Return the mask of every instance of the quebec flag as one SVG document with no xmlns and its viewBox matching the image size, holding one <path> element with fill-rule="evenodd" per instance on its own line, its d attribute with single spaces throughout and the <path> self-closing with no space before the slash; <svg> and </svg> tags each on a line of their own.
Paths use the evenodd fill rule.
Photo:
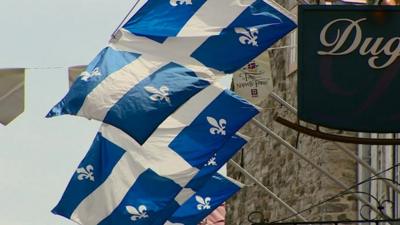
<svg viewBox="0 0 400 225">
<path fill-rule="evenodd" d="M 164 0 L 162 1 L 147 1 L 127 22 L 111 41 L 109 46 L 102 50 L 77 80 L 63 99 L 48 113 L 47 118 L 64 114 L 77 115 L 111 124 L 125 131 L 140 143 L 144 143 L 148 137 L 162 121 L 189 99 L 206 88 L 220 75 L 232 72 L 240 68 L 297 26 L 288 12 L 273 1 L 267 0 L 249 0 L 245 1 L 229 0 Z"/>
<path fill-rule="evenodd" d="M 208 192 L 211 192 L 213 190 L 218 190 L 221 192 L 226 188 L 225 192 L 226 200 L 230 197 L 230 192 L 232 195 L 237 191 L 233 191 L 229 188 L 231 184 L 226 185 L 222 182 L 215 181 L 217 172 L 228 160 L 244 146 L 247 142 L 241 134 L 237 134 L 232 136 L 221 148 L 217 150 L 214 154 L 206 163 L 202 165 L 199 171 L 183 188 L 178 194 L 179 198 L 176 198 L 167 205 L 164 210 L 161 211 L 156 221 L 161 223 L 170 218 L 172 214 L 182 210 L 181 208 L 187 208 L 187 202 L 191 198 L 193 198 L 194 194 L 200 190 L 204 190 L 205 187 Z M 207 210 L 204 212 L 201 210 L 197 212 L 199 214 L 197 218 L 202 218 L 209 214 L 212 210 Z M 212 186 L 209 182 L 213 182 L 216 185 L 222 185 L 217 189 L 209 188 Z M 214 206 L 218 206 L 217 200 L 213 202 Z M 196 211 L 191 212 L 196 215 Z M 233 190 L 238 189 L 235 185 L 236 189 L 234 187 Z M 210 180 L 214 179 L 214 181 Z M 222 204 L 223 200 L 220 204 Z"/>
<path fill-rule="evenodd" d="M 202 65 L 226 73 L 232 73 L 242 67 L 296 27 L 296 24 L 288 11 L 272 0 L 248 0 L 244 1 L 232 0 L 173 0 L 153 1 L 149 0 L 130 18 L 116 37 L 114 46 L 125 50 L 136 51 L 140 53 L 155 55 L 185 64 Z"/>
<path fill-rule="evenodd" d="M 191 225 L 195 225 L 200 224 L 200 222 L 233 195 L 243 187 L 242 184 L 220 174 L 216 173 L 207 182 L 207 183 L 197 190 L 195 194 L 178 209 L 171 217 L 167 222 L 166 225 L 178 224 Z"/>
<path fill-rule="evenodd" d="M 89 152 L 77 169 L 60 202 L 52 212 L 68 218 L 80 224 L 86 225 L 93 224 L 124 224 L 129 222 L 136 221 L 140 224 L 164 224 L 167 219 L 202 186 L 206 183 L 215 172 L 219 165 L 223 164 L 238 150 L 247 142 L 235 134 L 242 126 L 258 112 L 255 108 L 249 107 L 236 96 L 220 87 L 214 83 L 195 95 L 162 122 L 143 144 L 139 144 L 136 140 L 121 130 L 104 123 Z M 217 165 L 214 169 L 207 168 L 208 163 Z"/>
<path fill-rule="evenodd" d="M 107 47 L 101 51 L 95 59 L 88 65 L 87 69 L 74 83 L 65 97 L 48 113 L 47 117 L 64 114 L 79 115 L 91 119 L 95 119 L 115 126 L 122 129 L 133 137 L 140 143 L 144 142 L 160 123 L 190 98 L 210 85 L 209 81 L 198 77 L 195 73 L 183 67 L 173 63 L 163 64 L 157 64 L 158 68 L 153 64 L 157 62 L 144 61 L 138 54 L 114 50 L 113 48 Z"/>
<path fill-rule="evenodd" d="M 97 224 L 109 225 L 114 224 L 164 224 L 169 217 L 172 221 L 176 218 L 180 220 L 184 215 L 178 213 L 175 217 L 171 217 L 176 210 L 171 211 L 169 207 L 172 201 L 181 202 L 183 207 L 193 214 L 197 213 L 190 207 L 186 206 L 193 194 L 204 196 L 204 203 L 196 218 L 200 220 L 208 214 L 214 206 L 223 201 L 239 190 L 240 185 L 213 174 L 196 178 L 200 170 L 192 165 L 171 149 L 149 149 L 140 145 L 130 137 L 118 129 L 109 125 L 103 124 L 89 151 L 76 170 L 61 200 L 52 212 L 70 219 L 82 225 Z M 191 181 L 203 179 L 201 187 L 191 189 L 190 196 L 185 196 L 184 186 Z M 236 151 L 242 147 L 242 143 L 235 140 L 228 146 Z M 214 190 L 220 190 L 211 195 Z M 195 201 L 200 201 L 198 196 Z M 206 163 L 207 159 L 201 162 Z M 238 142 L 238 146 L 233 145 Z"/>
<path fill-rule="evenodd" d="M 229 107 L 234 108 L 240 105 L 241 110 L 248 109 L 250 114 L 254 114 L 258 110 L 254 106 L 232 92 L 218 88 L 218 84 L 213 82 L 213 86 L 209 81 L 197 77 L 195 74 L 175 65 L 169 65 L 145 79 L 139 84 L 130 89 L 130 83 L 138 79 L 134 75 L 143 76 L 143 70 L 137 69 L 128 70 L 127 67 L 121 70 L 121 79 L 113 79 L 104 75 L 101 71 L 109 73 L 135 57 L 133 53 L 116 51 L 108 47 L 102 51 L 88 67 L 89 72 L 96 75 L 84 75 L 77 79 L 64 99 L 59 103 L 49 112 L 48 117 L 56 115 L 66 114 L 81 115 L 91 119 L 95 119 L 119 128 L 135 139 L 142 145 L 147 139 L 164 120 L 195 95 L 201 92 L 206 95 L 212 98 L 205 102 L 211 103 L 215 99 L 214 108 L 226 97 L 230 98 Z M 223 126 L 224 120 L 209 117 L 209 121 L 218 127 Z M 227 96 L 234 96 L 234 99 Z"/>
</svg>

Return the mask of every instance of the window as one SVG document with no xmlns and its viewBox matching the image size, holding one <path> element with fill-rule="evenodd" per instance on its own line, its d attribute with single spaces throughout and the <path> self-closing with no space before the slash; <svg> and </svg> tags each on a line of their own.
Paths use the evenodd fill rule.
<svg viewBox="0 0 400 225">
<path fill-rule="evenodd" d="M 396 218 L 400 218 L 400 194 L 398 193 L 394 193 L 394 203 L 395 201 L 394 208 L 394 213 Z M 393 153 L 394 157 L 394 164 L 396 165 L 400 163 L 400 146 L 395 146 Z M 398 183 L 400 183 L 400 168 L 398 167 L 396 167 L 394 171 L 394 181 Z M 398 133 L 395 137 L 400 138 L 400 136 Z"/>
</svg>

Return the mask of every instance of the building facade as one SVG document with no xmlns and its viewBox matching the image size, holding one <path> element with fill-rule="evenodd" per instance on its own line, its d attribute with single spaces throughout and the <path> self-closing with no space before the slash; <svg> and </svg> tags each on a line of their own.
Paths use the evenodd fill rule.
<svg viewBox="0 0 400 225">
<path fill-rule="evenodd" d="M 314 207 L 313 206 L 336 195 L 344 190 L 333 181 L 250 122 L 241 132 L 252 138 L 245 148 L 235 156 L 234 160 L 290 206 L 297 211 L 304 211 L 301 215 L 310 221 L 349 220 L 363 219 L 360 212 L 368 219 L 373 219 L 377 218 L 373 211 L 366 209 L 363 203 L 358 200 L 355 195 L 347 194 L 331 200 Z M 298 151 L 340 181 L 347 187 L 353 186 L 357 183 L 373 175 L 334 143 L 299 133 L 274 121 L 274 117 L 278 115 L 292 121 L 296 121 L 298 116 L 270 97 L 260 104 L 262 111 L 256 118 L 292 145 L 296 147 Z M 247 185 L 238 194 L 227 202 L 227 225 L 238 225 L 251 224 L 248 220 L 248 216 L 253 212 L 260 212 L 263 216 L 265 221 L 272 222 L 287 218 L 284 222 L 301 221 L 296 216 L 257 185 L 233 166 L 228 165 L 228 175 Z M 296 68 L 297 60 L 296 47 L 296 30 L 294 32 L 278 42 L 268 51 L 271 59 L 272 75 L 274 84 L 273 92 L 293 106 L 297 108 L 297 75 Z M 382 171 L 399 163 L 399 155 L 393 146 L 386 147 L 346 145 L 346 149 L 363 159 L 368 164 L 378 171 Z M 400 214 L 398 204 L 399 195 L 381 181 L 374 181 L 357 186 L 355 190 L 368 192 L 380 199 L 390 199 L 394 204 L 387 204 L 384 209 L 387 214 L 398 218 Z M 290 0 L 276 1 L 295 14 L 297 1 Z M 395 169 L 382 175 L 390 179 L 399 180 L 399 170 Z M 356 136 L 361 134 L 324 129 L 325 132 L 337 133 Z M 376 207 L 380 206 L 367 195 L 361 196 L 367 202 Z M 306 124 L 314 129 L 315 125 Z"/>
</svg>

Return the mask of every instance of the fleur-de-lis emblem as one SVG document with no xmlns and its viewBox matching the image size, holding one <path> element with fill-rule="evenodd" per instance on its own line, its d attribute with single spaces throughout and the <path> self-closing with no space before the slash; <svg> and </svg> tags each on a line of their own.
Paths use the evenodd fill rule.
<svg viewBox="0 0 400 225">
<path fill-rule="evenodd" d="M 139 220 L 144 218 L 148 218 L 149 217 L 147 213 L 147 209 L 145 205 L 140 205 L 137 210 L 135 207 L 131 206 L 127 205 L 129 206 L 126 206 L 126 209 L 129 214 L 132 215 L 131 218 L 132 221 L 135 221 L 139 219 Z"/>
<path fill-rule="evenodd" d="M 179 4 L 182 5 L 187 4 L 185 5 L 190 5 L 192 4 L 192 0 L 170 0 L 170 4 L 175 7 L 176 6 Z"/>
<path fill-rule="evenodd" d="M 258 35 L 258 29 L 254 27 L 249 29 L 243 28 L 237 27 L 239 28 L 235 28 L 235 32 L 239 34 L 243 34 L 239 38 L 240 43 L 250 45 L 257 47 L 258 46 L 257 37 L 258 39 L 257 33 Z"/>
<path fill-rule="evenodd" d="M 154 95 L 149 96 L 151 97 L 149 98 L 153 101 L 160 101 L 164 100 L 169 103 L 172 103 L 170 102 L 169 93 L 169 89 L 167 86 L 163 85 L 158 89 L 154 87 L 150 86 L 145 86 L 144 89 L 148 92 Z"/>
<path fill-rule="evenodd" d="M 91 78 L 97 76 L 101 76 L 101 73 L 98 67 L 96 67 L 93 71 L 89 73 L 90 72 L 85 71 L 81 73 L 81 80 L 87 81 Z"/>
<path fill-rule="evenodd" d="M 214 127 L 210 128 L 210 133 L 216 135 L 214 134 L 226 135 L 226 130 L 225 132 L 226 124 L 227 123 L 225 119 L 220 119 L 217 123 L 217 120 L 215 118 L 211 117 L 207 117 L 208 122 Z"/>
<path fill-rule="evenodd" d="M 211 198 L 209 197 L 202 198 L 201 196 L 197 195 L 195 197 L 196 201 L 200 204 L 197 205 L 197 209 L 201 211 L 202 210 L 210 209 L 212 207 L 210 206 Z"/>
<path fill-rule="evenodd" d="M 217 154 L 215 152 L 214 156 L 209 159 L 209 161 L 203 166 L 217 166 L 216 158 Z"/>
<path fill-rule="evenodd" d="M 85 167 L 86 168 L 82 167 L 77 169 L 76 172 L 79 174 L 77 178 L 81 181 L 85 179 L 94 182 L 95 180 L 93 171 L 94 169 L 94 167 L 90 164 Z"/>
</svg>

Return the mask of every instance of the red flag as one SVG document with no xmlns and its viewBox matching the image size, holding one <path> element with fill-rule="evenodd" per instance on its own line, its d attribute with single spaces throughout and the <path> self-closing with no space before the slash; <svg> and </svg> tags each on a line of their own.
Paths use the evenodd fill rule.
<svg viewBox="0 0 400 225">
<path fill-rule="evenodd" d="M 225 225 L 225 214 L 226 216 L 225 204 L 224 204 L 220 206 L 215 210 L 206 218 L 198 225 Z"/>
</svg>

